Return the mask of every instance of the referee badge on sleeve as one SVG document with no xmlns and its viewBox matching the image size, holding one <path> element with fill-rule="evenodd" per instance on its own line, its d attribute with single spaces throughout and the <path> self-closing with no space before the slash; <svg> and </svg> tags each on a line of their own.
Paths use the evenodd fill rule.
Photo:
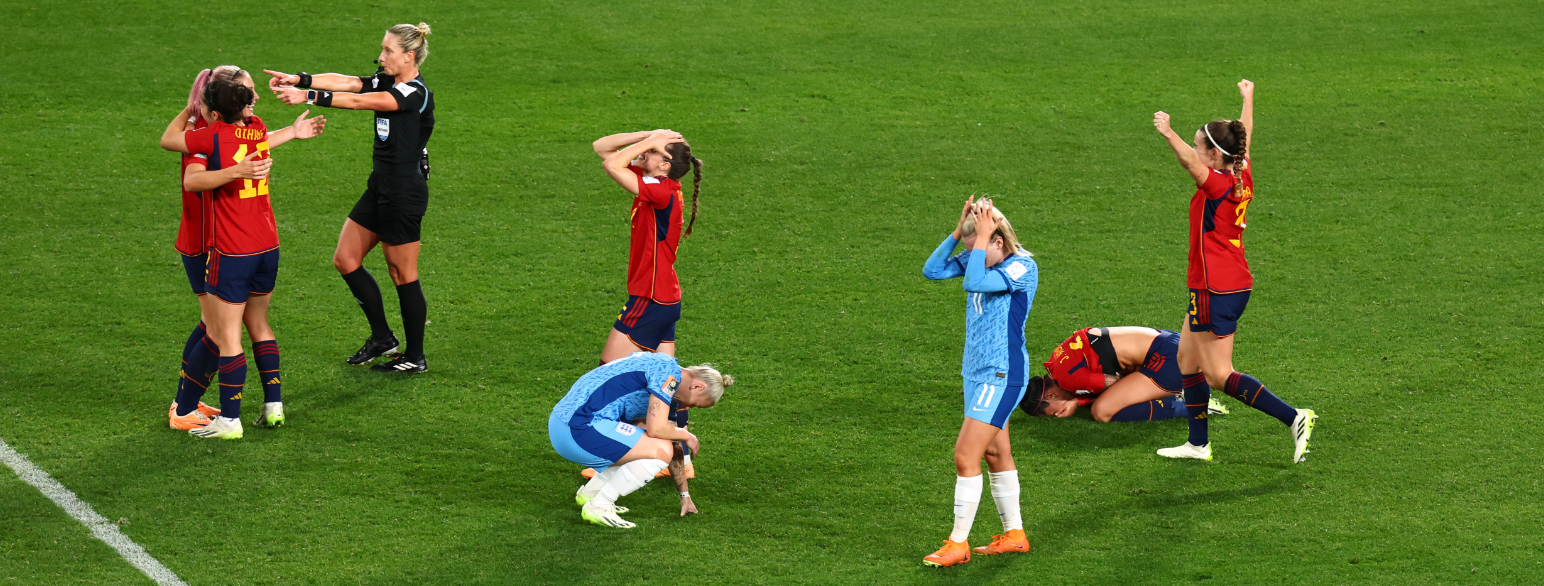
<svg viewBox="0 0 1544 586">
<path fill-rule="evenodd" d="M 377 117 L 375 122 L 376 124 L 376 132 L 379 140 L 387 140 L 390 132 L 390 123 L 389 119 L 381 118 Z"/>
</svg>

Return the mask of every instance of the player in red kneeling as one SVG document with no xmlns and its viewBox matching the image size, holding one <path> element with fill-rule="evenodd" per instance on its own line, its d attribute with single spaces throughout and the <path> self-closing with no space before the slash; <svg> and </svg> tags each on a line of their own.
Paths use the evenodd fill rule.
<svg viewBox="0 0 1544 586">
<path fill-rule="evenodd" d="M 1044 364 L 1049 374 L 1033 381 L 1020 406 L 1028 414 L 1061 417 L 1072 416 L 1080 406 L 1090 407 L 1094 419 L 1103 422 L 1151 421 L 1186 416 L 1188 412 L 1184 402 L 1177 397 L 1182 391 L 1176 354 L 1180 333 L 1143 327 L 1082 328 L 1058 346 Z M 1214 415 L 1226 413 L 1226 409 L 1214 402 L 1208 407 Z"/>
<path fill-rule="evenodd" d="M 1254 285 L 1244 252 L 1243 234 L 1247 209 L 1254 196 L 1250 144 L 1253 134 L 1253 82 L 1244 79 L 1238 83 L 1243 102 L 1240 119 L 1210 121 L 1195 132 L 1192 144 L 1186 143 L 1170 126 L 1170 115 L 1161 111 L 1154 114 L 1154 124 L 1197 185 L 1189 211 L 1189 262 L 1186 281 L 1190 291 L 1189 308 L 1179 344 L 1178 356 L 1189 417 L 1190 435 L 1185 445 L 1157 450 L 1164 457 L 1212 460 L 1205 410 L 1213 387 L 1279 419 L 1292 430 L 1295 446 L 1292 462 L 1302 461 L 1317 416 L 1310 409 L 1294 409 L 1265 388 L 1257 379 L 1232 369 L 1233 337 Z"/>
<path fill-rule="evenodd" d="M 160 146 L 168 150 L 205 157 L 207 168 L 201 170 L 189 164 L 183 183 L 187 191 L 212 191 L 212 197 L 203 199 L 203 214 L 210 232 L 205 273 L 203 307 L 211 350 L 217 350 L 221 407 L 219 415 L 205 426 L 188 429 L 191 434 L 209 438 L 236 439 L 241 438 L 240 405 L 246 374 L 246 359 L 240 339 L 248 309 L 256 308 L 262 327 L 266 328 L 266 311 L 276 275 L 278 262 L 278 235 L 269 198 L 266 170 L 253 163 L 268 158 L 268 150 L 291 139 L 315 137 L 322 129 L 325 120 L 299 118 L 296 126 L 273 133 L 250 111 L 257 98 L 249 77 L 235 80 L 211 80 L 206 84 L 200 101 L 214 114 L 208 127 L 184 132 L 185 120 L 173 120 L 163 135 Z M 258 424 L 281 425 L 284 419 L 279 396 L 278 350 L 270 331 L 252 334 L 259 367 L 264 374 L 265 402 Z M 178 411 L 195 409 L 196 400 L 179 400 Z"/>
</svg>

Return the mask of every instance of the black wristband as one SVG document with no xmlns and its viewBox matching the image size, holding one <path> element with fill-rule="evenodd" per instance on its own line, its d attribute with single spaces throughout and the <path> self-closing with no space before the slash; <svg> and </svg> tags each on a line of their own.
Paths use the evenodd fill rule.
<svg viewBox="0 0 1544 586">
<path fill-rule="evenodd" d="M 332 92 L 326 91 L 319 91 L 315 101 L 315 105 L 323 107 L 331 107 L 333 96 Z"/>
<path fill-rule="evenodd" d="M 304 72 L 300 72 L 296 75 L 299 77 L 299 81 L 295 87 L 302 89 L 310 89 L 312 82 L 312 76 L 309 74 Z"/>
</svg>

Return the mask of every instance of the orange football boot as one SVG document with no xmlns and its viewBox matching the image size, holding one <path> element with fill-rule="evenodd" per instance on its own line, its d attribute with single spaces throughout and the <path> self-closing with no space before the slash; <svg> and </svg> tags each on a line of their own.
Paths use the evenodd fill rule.
<svg viewBox="0 0 1544 586">
<path fill-rule="evenodd" d="M 177 416 L 175 403 L 169 412 L 169 427 L 180 430 L 189 430 L 203 427 L 209 425 L 212 421 L 210 417 L 206 416 L 202 410 L 196 409 L 183 416 Z"/>
<path fill-rule="evenodd" d="M 1028 552 L 1031 548 L 1024 531 L 1021 529 L 1009 530 L 1005 535 L 995 535 L 989 545 L 973 548 L 973 553 L 981 555 L 992 555 L 1008 553 L 1021 553 Z"/>
<path fill-rule="evenodd" d="M 586 479 L 590 479 L 594 477 L 597 473 L 593 468 L 586 468 L 581 471 L 581 476 Z"/>
<path fill-rule="evenodd" d="M 221 410 L 208 405 L 200 401 L 197 408 L 204 416 L 211 419 L 217 416 L 221 413 Z M 172 402 L 170 409 L 170 413 L 174 416 L 177 408 L 177 402 Z"/>
<path fill-rule="evenodd" d="M 947 539 L 939 550 L 923 559 L 925 565 L 936 567 L 947 567 L 965 563 L 970 560 L 971 552 L 968 541 L 954 542 Z"/>
</svg>

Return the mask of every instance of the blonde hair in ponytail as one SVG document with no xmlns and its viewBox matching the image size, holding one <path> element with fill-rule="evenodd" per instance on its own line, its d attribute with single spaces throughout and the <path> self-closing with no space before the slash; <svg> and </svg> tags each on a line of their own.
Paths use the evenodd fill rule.
<svg viewBox="0 0 1544 586">
<path fill-rule="evenodd" d="M 415 67 L 420 66 L 429 54 L 429 50 L 426 37 L 431 34 L 431 27 L 423 21 L 416 25 L 406 24 L 400 24 L 392 27 L 387 31 L 398 39 L 399 49 L 404 52 L 415 52 Z"/>
<path fill-rule="evenodd" d="M 715 404 L 720 400 L 726 387 L 733 385 L 735 381 L 732 376 L 720 373 L 710 362 L 684 368 L 693 374 L 692 375 L 706 384 L 706 392 Z"/>
</svg>

